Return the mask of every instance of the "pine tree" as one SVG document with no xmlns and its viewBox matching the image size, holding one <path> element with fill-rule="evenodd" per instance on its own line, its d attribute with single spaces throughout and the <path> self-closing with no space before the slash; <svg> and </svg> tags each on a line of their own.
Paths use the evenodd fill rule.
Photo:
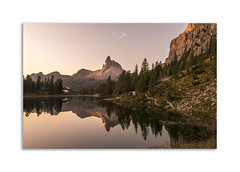
<svg viewBox="0 0 240 172">
<path fill-rule="evenodd" d="M 165 62 L 164 64 L 163 71 L 163 77 L 168 76 L 167 73 L 169 65 L 168 66 Z"/>
<path fill-rule="evenodd" d="M 46 77 L 45 77 L 43 85 L 43 89 L 46 90 L 47 90 L 47 81 Z"/>
<path fill-rule="evenodd" d="M 139 76 L 139 80 L 137 86 L 139 92 L 144 92 L 146 90 L 148 82 L 147 81 L 147 72 L 143 72 L 143 71 L 142 69 Z"/>
<path fill-rule="evenodd" d="M 63 79 L 59 79 L 58 89 L 58 93 L 60 93 L 61 95 L 63 87 L 62 80 Z"/>
<path fill-rule="evenodd" d="M 158 66 L 159 66 L 159 72 L 157 80 L 161 80 L 164 76 L 164 72 L 161 61 L 160 62 Z"/>
<path fill-rule="evenodd" d="M 138 90 L 141 92 L 147 91 L 146 90 L 149 84 L 150 75 L 149 70 L 149 66 L 146 58 L 144 58 L 141 68 L 140 75 L 139 75 Z"/>
<path fill-rule="evenodd" d="M 31 77 L 28 75 L 27 75 L 25 80 L 24 83 L 24 91 L 27 92 L 33 92 L 32 83 L 33 82 Z"/>
<path fill-rule="evenodd" d="M 54 94 L 54 77 L 52 74 L 51 79 L 48 86 L 49 87 L 48 91 L 49 89 L 49 94 Z"/>
<path fill-rule="evenodd" d="M 152 65 L 152 69 L 150 70 L 154 70 L 155 68 L 155 66 L 153 62 Z"/>
<path fill-rule="evenodd" d="M 37 92 L 41 90 L 41 78 L 38 74 L 38 77 L 36 85 L 36 90 Z"/>
<path fill-rule="evenodd" d="M 186 69 L 189 69 L 193 64 L 193 50 L 191 49 L 187 58 Z"/>
<path fill-rule="evenodd" d="M 152 72 L 152 78 L 153 82 L 152 80 L 153 84 L 153 85 L 157 85 L 158 77 L 159 79 L 160 69 L 160 65 L 156 62 L 155 68 Z"/>
<path fill-rule="evenodd" d="M 167 76 L 173 75 L 172 74 L 172 63 L 170 63 L 167 68 Z"/>
<path fill-rule="evenodd" d="M 115 85 L 114 94 L 115 95 L 117 95 L 131 91 L 131 75 L 130 71 L 123 71 L 119 76 L 119 77 Z"/>
<path fill-rule="evenodd" d="M 36 83 L 33 81 L 32 80 L 31 87 L 31 92 L 35 92 L 36 90 Z"/>
<path fill-rule="evenodd" d="M 62 84 L 62 80 L 61 79 L 57 79 L 57 80 L 54 84 L 54 93 L 61 94 L 62 92 L 63 87 Z"/>
<path fill-rule="evenodd" d="M 136 90 L 137 85 L 136 87 L 138 80 L 138 67 L 136 64 L 135 69 L 132 75 L 131 84 L 131 89 L 132 91 Z"/>
<path fill-rule="evenodd" d="M 124 69 L 121 74 L 120 74 L 116 83 L 116 85 L 114 91 L 114 95 L 118 95 L 123 93 L 123 89 L 124 85 L 125 75 L 126 71 Z"/>
<path fill-rule="evenodd" d="M 149 90 L 152 95 L 153 92 L 154 83 L 153 78 L 154 76 L 153 75 L 150 77 L 149 84 Z M 153 71 L 152 73 L 154 73 Z"/>
<path fill-rule="evenodd" d="M 142 72 L 147 72 L 149 69 L 149 65 L 146 58 L 144 58 L 142 65 L 141 71 L 142 70 L 144 71 Z"/>
<path fill-rule="evenodd" d="M 105 95 L 112 95 L 113 91 L 111 77 L 111 76 L 110 74 L 105 84 L 105 90 L 104 88 L 105 92 Z"/>
<path fill-rule="evenodd" d="M 177 56 L 175 53 L 174 60 L 170 63 L 172 63 L 172 74 L 176 74 L 178 71 L 178 66 L 179 68 L 178 63 Z"/>
<path fill-rule="evenodd" d="M 44 81 L 42 79 L 40 89 L 43 90 L 44 88 Z"/>
<path fill-rule="evenodd" d="M 124 83 L 125 87 L 124 93 L 125 91 L 125 93 L 131 91 L 131 75 L 130 71 L 127 71 L 126 73 L 126 77 L 124 82 L 126 83 Z"/>
<path fill-rule="evenodd" d="M 48 90 L 49 92 L 49 87 L 50 81 L 48 77 L 45 84 L 45 90 Z"/>
</svg>

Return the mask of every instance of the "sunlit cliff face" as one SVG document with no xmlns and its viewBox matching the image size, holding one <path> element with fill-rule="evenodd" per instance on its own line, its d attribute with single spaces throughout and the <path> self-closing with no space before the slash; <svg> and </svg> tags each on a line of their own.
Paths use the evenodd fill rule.
<svg viewBox="0 0 240 172">
<path fill-rule="evenodd" d="M 214 23 L 190 23 L 192 24 L 188 24 L 188 25 L 184 32 L 180 34 L 176 38 L 171 41 L 169 54 L 165 61 L 166 64 L 169 64 L 177 55 L 177 60 L 180 60 L 183 56 L 183 55 L 188 53 L 191 49 L 194 56 L 198 56 L 205 53 L 209 48 L 211 42 L 212 36 L 216 36 L 216 29 L 217 25 Z"/>
<path fill-rule="evenodd" d="M 193 30 L 196 24 L 192 23 L 188 24 L 188 25 L 184 32 L 188 32 Z"/>
</svg>

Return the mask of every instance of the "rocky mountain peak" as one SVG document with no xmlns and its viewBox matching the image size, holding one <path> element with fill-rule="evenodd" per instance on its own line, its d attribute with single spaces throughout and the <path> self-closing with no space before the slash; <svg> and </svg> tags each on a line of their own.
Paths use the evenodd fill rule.
<svg viewBox="0 0 240 172">
<path fill-rule="evenodd" d="M 109 63 L 110 61 L 111 63 L 111 59 L 110 56 L 108 56 L 105 61 L 105 64 Z"/>
<path fill-rule="evenodd" d="M 110 56 L 108 56 L 105 61 L 105 63 L 102 68 L 102 73 L 108 69 L 112 67 L 118 68 L 122 70 L 122 69 L 121 65 L 117 62 L 113 60 L 111 60 Z"/>
<path fill-rule="evenodd" d="M 184 32 L 182 33 L 176 38 L 171 41 L 170 46 L 169 56 L 166 59 L 165 64 L 169 64 L 174 58 L 176 54 L 178 60 L 186 53 L 187 53 L 191 48 L 194 56 L 198 56 L 205 53 L 210 48 L 211 40 L 213 36 L 216 36 L 217 25 L 214 23 L 190 23 L 192 24 L 188 24 L 188 25 Z"/>
</svg>

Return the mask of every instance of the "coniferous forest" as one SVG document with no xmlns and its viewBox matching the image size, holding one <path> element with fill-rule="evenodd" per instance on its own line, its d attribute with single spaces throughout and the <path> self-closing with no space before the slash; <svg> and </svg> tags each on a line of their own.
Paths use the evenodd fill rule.
<svg viewBox="0 0 240 172">
<path fill-rule="evenodd" d="M 51 76 L 51 78 L 45 78 L 45 80 L 41 80 L 41 79 L 39 75 L 38 78 L 36 82 L 32 80 L 32 78 L 28 75 L 27 75 L 23 82 L 24 93 L 35 93 L 39 94 L 41 93 L 56 94 L 61 94 L 63 88 L 62 81 L 61 79 L 57 79 L 54 83 L 54 76 Z"/>
</svg>

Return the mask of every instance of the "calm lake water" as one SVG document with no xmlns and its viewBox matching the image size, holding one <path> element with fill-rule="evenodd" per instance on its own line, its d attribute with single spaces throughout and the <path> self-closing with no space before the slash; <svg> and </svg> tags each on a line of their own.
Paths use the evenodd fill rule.
<svg viewBox="0 0 240 172">
<path fill-rule="evenodd" d="M 24 98 L 23 127 L 23 148 L 108 148 L 174 148 L 175 143 L 196 143 L 200 141 L 205 140 L 216 134 L 210 131 L 206 128 L 197 126 L 190 124 L 180 124 L 184 122 L 179 115 L 165 112 L 164 110 L 155 111 L 147 110 L 143 108 L 137 107 L 133 109 L 124 108 L 110 102 L 100 101 L 97 98 L 77 97 L 71 98 Z"/>
</svg>

